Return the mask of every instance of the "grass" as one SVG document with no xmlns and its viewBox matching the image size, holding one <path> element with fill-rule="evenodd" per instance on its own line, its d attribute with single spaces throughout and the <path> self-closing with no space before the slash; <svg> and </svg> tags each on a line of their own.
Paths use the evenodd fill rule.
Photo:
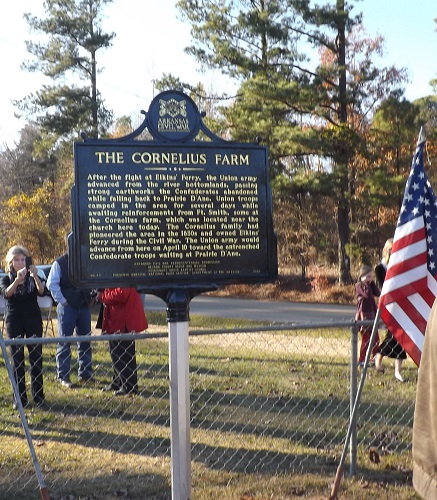
<svg viewBox="0 0 437 500">
<path fill-rule="evenodd" d="M 342 451 L 349 415 L 349 331 L 330 329 L 190 337 L 191 442 L 192 446 L 192 499 L 254 500 L 328 497 Z M 118 399 L 100 389 L 110 381 L 111 367 L 106 342 L 94 342 L 95 383 L 70 391 L 63 389 L 55 380 L 55 345 L 44 345 L 45 391 L 49 406 L 45 411 L 31 407 L 26 412 L 44 479 L 52 499 L 171 499 L 168 352 L 167 338 L 136 341 L 141 395 Z M 400 500 L 417 498 L 411 485 L 411 426 L 415 387 L 415 367 L 406 362 L 405 373 L 411 383 L 397 384 L 393 378 L 370 370 L 363 394 L 359 420 L 358 475 L 349 477 L 347 464 L 338 497 L 343 499 L 394 498 Z M 17 500 L 39 498 L 38 487 L 18 414 L 12 410 L 9 385 L 4 366 L 4 359 L 0 359 L 0 499 Z M 254 327 L 252 323 L 228 319 L 206 318 L 194 315 L 190 319 L 190 329 L 209 329 Z M 167 332 L 165 313 L 148 313 L 150 332 Z M 380 463 L 371 462 L 369 452 L 378 449 Z"/>
</svg>

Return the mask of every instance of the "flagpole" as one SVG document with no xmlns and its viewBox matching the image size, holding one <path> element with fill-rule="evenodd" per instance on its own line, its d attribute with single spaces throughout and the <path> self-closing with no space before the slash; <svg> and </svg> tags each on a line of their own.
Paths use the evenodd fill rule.
<svg viewBox="0 0 437 500">
<path fill-rule="evenodd" d="M 417 143 L 417 145 L 418 147 L 421 143 L 426 141 L 425 131 L 422 125 L 419 132 Z"/>
<path fill-rule="evenodd" d="M 361 395 L 363 389 L 371 354 L 373 349 L 374 340 L 378 331 L 378 326 L 380 318 L 380 309 L 378 308 L 376 316 L 373 325 L 372 331 L 367 350 L 360 382 L 357 392 L 354 405 L 350 417 L 349 427 L 347 433 L 342 454 L 330 495 L 329 500 L 333 500 L 337 499 L 337 495 L 343 473 L 344 465 L 348 449 L 348 446 L 356 417 Z"/>
</svg>

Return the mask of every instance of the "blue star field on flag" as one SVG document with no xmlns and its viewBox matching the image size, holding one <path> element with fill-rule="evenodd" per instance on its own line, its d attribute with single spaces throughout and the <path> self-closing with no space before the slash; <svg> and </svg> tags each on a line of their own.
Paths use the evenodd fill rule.
<svg viewBox="0 0 437 500">
<path fill-rule="evenodd" d="M 417 147 L 413 160 L 408 180 L 407 180 L 404 198 L 398 220 L 398 226 L 403 224 L 417 217 L 423 216 L 425 224 L 428 269 L 435 278 L 437 271 L 437 201 L 433 190 L 424 170 L 423 151 L 425 142 L 421 142 Z"/>
</svg>

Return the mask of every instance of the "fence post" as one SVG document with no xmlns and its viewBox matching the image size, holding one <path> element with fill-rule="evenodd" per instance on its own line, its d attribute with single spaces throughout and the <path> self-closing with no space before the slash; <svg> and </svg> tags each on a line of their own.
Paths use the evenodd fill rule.
<svg viewBox="0 0 437 500">
<path fill-rule="evenodd" d="M 358 345 L 358 335 L 359 327 L 355 321 L 351 330 L 351 349 L 350 380 L 350 420 L 351 429 L 350 444 L 350 475 L 352 476 L 356 474 L 357 446 L 357 436 L 356 413 L 354 416 L 353 409 L 357 392 L 357 367 L 358 359 L 357 355 Z"/>
<path fill-rule="evenodd" d="M 32 461 L 40 488 L 40 492 L 42 500 L 50 500 L 47 488 L 46 488 L 35 450 L 31 434 L 22 404 L 18 387 L 12 367 L 10 363 L 6 349 L 5 342 L 3 338 L 3 332 L 0 332 L 0 345 L 8 375 L 11 383 L 17 407 L 19 411 L 21 421 L 27 442 Z"/>
</svg>

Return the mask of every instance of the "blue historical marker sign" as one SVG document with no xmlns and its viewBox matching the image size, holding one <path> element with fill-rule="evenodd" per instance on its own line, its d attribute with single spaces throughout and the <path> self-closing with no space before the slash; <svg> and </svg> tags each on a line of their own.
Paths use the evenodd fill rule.
<svg viewBox="0 0 437 500">
<path fill-rule="evenodd" d="M 221 140 L 205 127 L 194 102 L 182 92 L 168 91 L 159 95 L 152 101 L 143 125 L 131 135 L 116 140 L 86 140 L 74 144 L 75 182 L 72 190 L 73 210 L 73 230 L 70 240 L 70 275 L 79 286 L 99 287 L 122 286 L 172 287 L 202 284 L 259 283 L 273 280 L 277 274 L 276 238 L 273 229 L 272 202 L 268 179 L 268 150 L 256 144 L 233 143 Z M 154 139 L 145 141 L 135 139 L 146 127 Z M 201 130 L 206 140 L 194 140 Z"/>
</svg>

